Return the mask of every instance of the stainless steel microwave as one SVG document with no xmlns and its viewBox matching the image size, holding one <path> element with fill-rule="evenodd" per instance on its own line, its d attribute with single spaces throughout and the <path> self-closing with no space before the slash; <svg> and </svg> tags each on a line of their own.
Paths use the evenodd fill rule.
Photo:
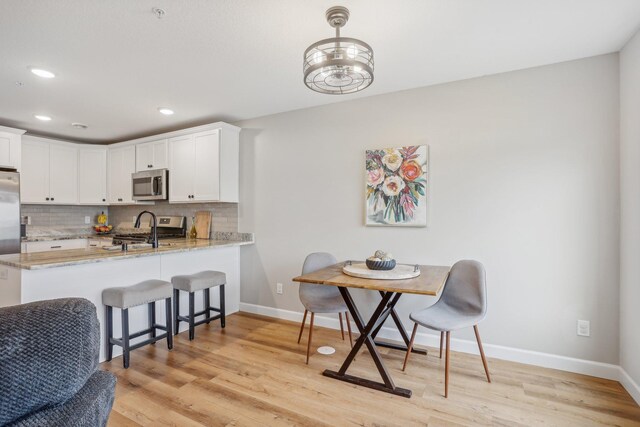
<svg viewBox="0 0 640 427">
<path fill-rule="evenodd" d="M 158 169 L 156 170 L 151 170 L 134 173 L 132 175 L 132 196 L 133 200 L 143 201 L 158 200 L 168 200 L 168 169 Z"/>
</svg>

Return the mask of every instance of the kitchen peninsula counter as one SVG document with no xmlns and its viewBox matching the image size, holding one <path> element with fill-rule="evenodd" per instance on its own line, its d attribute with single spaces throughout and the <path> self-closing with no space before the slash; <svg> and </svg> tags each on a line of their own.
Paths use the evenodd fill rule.
<svg viewBox="0 0 640 427">
<path fill-rule="evenodd" d="M 240 300 L 240 258 L 242 246 L 253 244 L 253 233 L 214 233 L 215 240 L 166 239 L 160 241 L 163 245 L 156 249 L 149 248 L 126 251 L 110 251 L 100 248 L 65 250 L 0 256 L 0 307 L 58 298 L 78 297 L 87 299 L 95 305 L 101 324 L 101 333 L 104 333 L 105 311 L 102 301 L 102 293 L 106 288 L 128 286 L 147 280 L 156 279 L 170 282 L 173 276 L 191 274 L 206 270 L 220 271 L 226 274 L 225 295 L 226 312 L 230 314 L 239 310 Z M 147 307 L 144 305 L 130 309 L 130 331 L 142 330 L 148 327 Z M 188 298 L 180 298 L 180 313 L 188 313 Z M 211 294 L 211 306 L 219 306 L 219 293 L 214 290 Z M 156 313 L 158 319 L 164 319 L 164 304 L 157 304 Z M 203 310 L 203 299 L 199 293 L 195 300 L 197 312 Z M 114 331 L 120 331 L 120 315 L 115 315 L 113 321 Z M 101 339 L 100 361 L 104 360 L 104 339 Z M 219 328 L 219 323 L 213 323 L 205 327 Z M 188 328 L 184 321 L 180 325 L 181 331 Z M 122 351 L 116 346 L 114 356 Z"/>
<path fill-rule="evenodd" d="M 215 240 L 203 239 L 171 239 L 161 240 L 159 248 L 132 249 L 127 251 L 115 250 L 108 250 L 101 248 L 93 248 L 43 252 L 4 255 L 0 255 L 0 265 L 29 270 L 36 270 L 85 264 L 107 262 L 125 259 L 153 256 L 165 254 L 195 251 L 253 244 L 253 235 L 249 233 L 242 233 L 242 239 Z"/>
</svg>

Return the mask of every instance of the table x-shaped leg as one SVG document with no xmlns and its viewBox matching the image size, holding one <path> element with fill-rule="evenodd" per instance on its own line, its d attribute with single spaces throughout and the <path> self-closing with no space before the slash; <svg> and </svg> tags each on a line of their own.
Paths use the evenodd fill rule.
<svg viewBox="0 0 640 427">
<path fill-rule="evenodd" d="M 375 344 L 380 347 L 385 347 L 394 349 L 404 351 L 406 352 L 409 347 L 410 339 L 406 332 L 398 315 L 393 307 L 390 314 L 405 344 L 406 345 L 397 344 L 389 342 L 379 341 L 375 341 Z M 427 355 L 427 351 L 425 350 L 418 349 L 414 346 L 412 349 L 412 353 Z M 374 340 L 379 332 L 383 325 L 382 324 L 373 332 L 372 336 Z M 385 291 L 379 291 L 384 298 Z"/>
<path fill-rule="evenodd" d="M 412 390 L 396 387 L 383 361 L 374 341 L 374 335 L 392 312 L 401 295 L 400 293 L 386 292 L 382 293 L 382 299 L 376 308 L 368 323 L 365 324 L 363 319 L 356 307 L 350 294 L 346 287 L 338 287 L 339 290 L 360 333 L 360 335 L 338 372 L 330 370 L 325 370 L 322 375 L 358 385 L 394 394 L 405 397 L 411 397 Z M 359 377 L 346 374 L 348 368 L 363 345 L 366 345 L 383 381 L 382 383 Z"/>
</svg>

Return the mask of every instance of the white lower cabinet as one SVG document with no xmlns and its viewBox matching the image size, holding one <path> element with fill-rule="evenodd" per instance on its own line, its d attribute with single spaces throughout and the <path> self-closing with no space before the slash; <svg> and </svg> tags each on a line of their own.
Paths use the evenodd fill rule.
<svg viewBox="0 0 640 427">
<path fill-rule="evenodd" d="M 89 238 L 87 241 L 87 247 L 90 248 L 101 248 L 107 246 L 112 246 L 112 239 L 110 238 Z"/>
<path fill-rule="evenodd" d="M 23 252 L 28 253 L 51 251 L 55 251 L 77 249 L 83 249 L 87 247 L 87 239 L 71 239 L 67 240 L 54 240 L 48 241 L 26 242 L 24 243 L 25 247 Z"/>
</svg>

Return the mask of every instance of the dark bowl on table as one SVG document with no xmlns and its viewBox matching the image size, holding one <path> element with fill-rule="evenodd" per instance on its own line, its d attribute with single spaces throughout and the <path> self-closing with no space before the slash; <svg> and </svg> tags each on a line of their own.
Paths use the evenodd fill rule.
<svg viewBox="0 0 640 427">
<path fill-rule="evenodd" d="M 394 269 L 396 265 L 396 261 L 395 260 L 383 261 L 374 261 L 367 259 L 366 262 L 366 266 L 371 270 L 390 270 Z"/>
</svg>

